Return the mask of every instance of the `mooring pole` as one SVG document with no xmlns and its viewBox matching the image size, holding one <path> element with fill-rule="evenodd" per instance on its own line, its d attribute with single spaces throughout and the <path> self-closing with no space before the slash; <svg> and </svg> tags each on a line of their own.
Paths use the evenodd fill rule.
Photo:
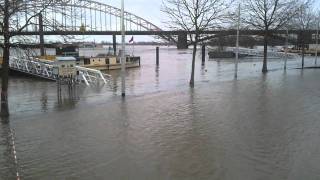
<svg viewBox="0 0 320 180">
<path fill-rule="evenodd" d="M 241 12 L 240 7 L 241 9 L 240 4 L 239 2 L 238 12 L 238 16 L 237 31 L 236 46 L 236 52 L 235 67 L 235 72 L 234 77 L 237 78 L 238 74 L 238 69 L 239 53 L 239 37 L 240 21 L 240 10 Z"/>
<path fill-rule="evenodd" d="M 205 47 L 206 49 L 206 47 L 203 43 L 202 48 L 202 65 L 205 65 L 206 53 Z"/>
<path fill-rule="evenodd" d="M 286 35 L 285 50 L 285 59 L 284 68 L 286 71 L 287 67 L 288 53 L 288 35 L 289 37 L 288 33 L 288 29 L 286 29 Z"/>
<path fill-rule="evenodd" d="M 125 56 L 125 34 L 124 17 L 124 0 L 122 0 L 121 3 L 121 27 L 122 43 L 121 60 L 121 77 L 122 87 L 121 85 L 122 89 L 121 88 L 122 92 L 121 94 L 123 98 L 124 96 L 125 98 L 125 74 L 126 66 L 125 68 L 126 64 L 125 66 L 126 61 Z"/>
<path fill-rule="evenodd" d="M 159 47 L 156 47 L 156 65 L 159 66 Z"/>
</svg>

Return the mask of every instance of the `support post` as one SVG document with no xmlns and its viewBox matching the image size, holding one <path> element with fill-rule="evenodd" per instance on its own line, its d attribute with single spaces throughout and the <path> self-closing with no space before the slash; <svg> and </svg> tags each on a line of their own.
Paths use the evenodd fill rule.
<svg viewBox="0 0 320 180">
<path fill-rule="evenodd" d="M 121 60 L 121 78 L 122 86 L 121 85 L 122 94 L 121 92 L 122 97 L 125 97 L 125 72 L 126 66 L 125 49 L 125 34 L 124 17 L 124 0 L 122 0 L 121 3 L 121 27 L 122 43 Z"/>
<path fill-rule="evenodd" d="M 206 47 L 203 43 L 202 48 L 202 65 L 205 65 L 206 53 Z"/>
<path fill-rule="evenodd" d="M 39 28 L 40 44 L 40 54 L 41 56 L 45 56 L 44 40 L 43 27 L 43 17 L 41 12 L 39 15 Z"/>
<path fill-rule="evenodd" d="M 238 13 L 238 17 L 237 30 L 236 45 L 236 52 L 235 67 L 235 72 L 234 77 L 237 78 L 238 74 L 238 67 L 239 51 L 239 35 L 240 31 L 239 33 L 240 25 L 240 10 L 241 12 L 240 7 L 241 9 L 240 4 L 239 2 Z"/>
<path fill-rule="evenodd" d="M 317 26 L 316 41 L 316 45 L 315 60 L 315 67 L 317 64 L 318 53 L 319 45 L 319 21 L 318 19 Z"/>
<path fill-rule="evenodd" d="M 156 65 L 159 66 L 159 47 L 156 47 Z"/>
<path fill-rule="evenodd" d="M 177 48 L 180 49 L 186 49 L 188 48 L 187 37 L 188 36 L 187 33 L 180 33 L 178 36 Z"/>
<path fill-rule="evenodd" d="M 117 48 L 116 35 L 115 34 L 111 35 L 113 36 L 113 48 L 114 54 L 116 57 Z"/>
</svg>

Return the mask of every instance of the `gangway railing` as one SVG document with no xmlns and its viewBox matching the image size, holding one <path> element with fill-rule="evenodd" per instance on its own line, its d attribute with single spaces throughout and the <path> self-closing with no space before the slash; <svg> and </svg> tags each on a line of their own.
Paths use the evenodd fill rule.
<svg viewBox="0 0 320 180">
<path fill-rule="evenodd" d="M 263 57 L 264 53 L 262 50 L 255 49 L 243 48 L 239 48 L 239 53 L 242 54 L 249 56 L 262 57 Z M 270 57 L 284 58 L 286 57 L 291 58 L 295 58 L 298 56 L 295 54 L 291 53 L 287 53 L 287 54 L 283 52 L 273 51 L 268 51 L 267 54 Z M 227 47 L 226 50 L 229 51 L 234 51 L 232 52 L 236 53 L 237 49 L 238 48 L 232 47 Z"/>
<path fill-rule="evenodd" d="M 30 57 L 25 56 L 17 57 L 11 56 L 9 61 L 9 65 L 10 69 L 17 71 L 34 76 L 35 76 L 46 79 L 55 81 L 59 79 L 59 76 L 55 73 L 54 72 L 55 65 L 53 61 L 51 61 Z M 76 66 L 77 75 L 78 76 L 74 77 L 76 81 L 81 83 L 83 82 L 88 86 L 101 82 L 105 84 L 112 79 L 111 75 L 102 73 L 101 71 L 89 68 L 82 67 L 80 66 Z"/>
<path fill-rule="evenodd" d="M 100 82 L 101 81 L 106 84 L 111 78 L 111 75 L 105 74 L 104 75 L 101 71 L 89 68 L 82 67 L 80 66 L 76 66 L 76 69 L 79 73 L 78 77 L 80 81 L 86 82 L 84 83 L 89 86 L 91 85 L 89 84 L 95 84 Z"/>
<path fill-rule="evenodd" d="M 9 64 L 10 69 L 11 69 L 24 73 L 42 78 L 51 80 L 55 80 L 57 79 L 57 75 L 54 75 L 53 70 L 54 65 L 49 63 L 40 61 L 40 60 L 35 58 L 21 57 L 10 57 Z"/>
</svg>

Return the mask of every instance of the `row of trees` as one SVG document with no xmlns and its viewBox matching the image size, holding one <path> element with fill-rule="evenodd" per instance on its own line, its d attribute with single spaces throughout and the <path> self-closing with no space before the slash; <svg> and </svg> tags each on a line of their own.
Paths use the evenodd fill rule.
<svg viewBox="0 0 320 180">
<path fill-rule="evenodd" d="M 311 28 L 315 28 L 316 17 L 315 12 L 310 8 L 313 3 L 309 0 L 243 0 L 239 2 L 242 8 L 241 13 L 241 18 L 242 28 L 251 29 L 262 30 L 264 38 L 264 52 L 262 72 L 264 73 L 268 72 L 267 63 L 268 37 L 272 36 L 272 31 L 276 30 L 297 29 L 303 31 Z M 177 30 L 194 31 L 194 35 L 190 35 L 189 39 L 193 45 L 192 68 L 190 81 L 190 85 L 194 87 L 194 74 L 196 51 L 197 46 L 202 39 L 200 31 L 231 27 L 237 22 L 231 20 L 237 19 L 236 8 L 238 3 L 226 0 L 164 0 L 162 11 L 168 14 L 170 27 Z"/>
</svg>

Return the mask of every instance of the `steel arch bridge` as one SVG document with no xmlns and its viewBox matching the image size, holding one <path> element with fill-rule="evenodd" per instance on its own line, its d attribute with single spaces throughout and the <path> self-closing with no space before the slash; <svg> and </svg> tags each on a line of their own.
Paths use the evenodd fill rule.
<svg viewBox="0 0 320 180">
<path fill-rule="evenodd" d="M 88 0 L 61 0 L 54 4 L 46 5 L 39 4 L 35 6 L 34 1 L 30 1 L 24 0 L 26 10 L 16 13 L 14 22 L 15 26 L 11 29 L 14 35 L 33 35 L 39 33 L 40 36 L 42 31 L 47 33 L 45 34 L 58 35 L 65 34 L 62 32 L 75 32 L 72 34 L 79 34 L 89 32 L 93 35 L 100 35 L 104 32 L 114 32 L 116 35 L 121 29 L 121 9 L 99 2 Z M 126 32 L 139 32 L 143 31 L 154 32 L 162 32 L 161 28 L 143 18 L 126 11 L 124 13 L 124 24 Z M 28 24 L 21 32 L 17 32 L 18 29 L 27 22 L 30 17 L 32 17 Z M 172 36 L 160 34 L 159 36 L 167 40 L 173 40 Z M 31 12 L 41 12 L 40 18 L 27 11 L 30 9 Z"/>
</svg>

